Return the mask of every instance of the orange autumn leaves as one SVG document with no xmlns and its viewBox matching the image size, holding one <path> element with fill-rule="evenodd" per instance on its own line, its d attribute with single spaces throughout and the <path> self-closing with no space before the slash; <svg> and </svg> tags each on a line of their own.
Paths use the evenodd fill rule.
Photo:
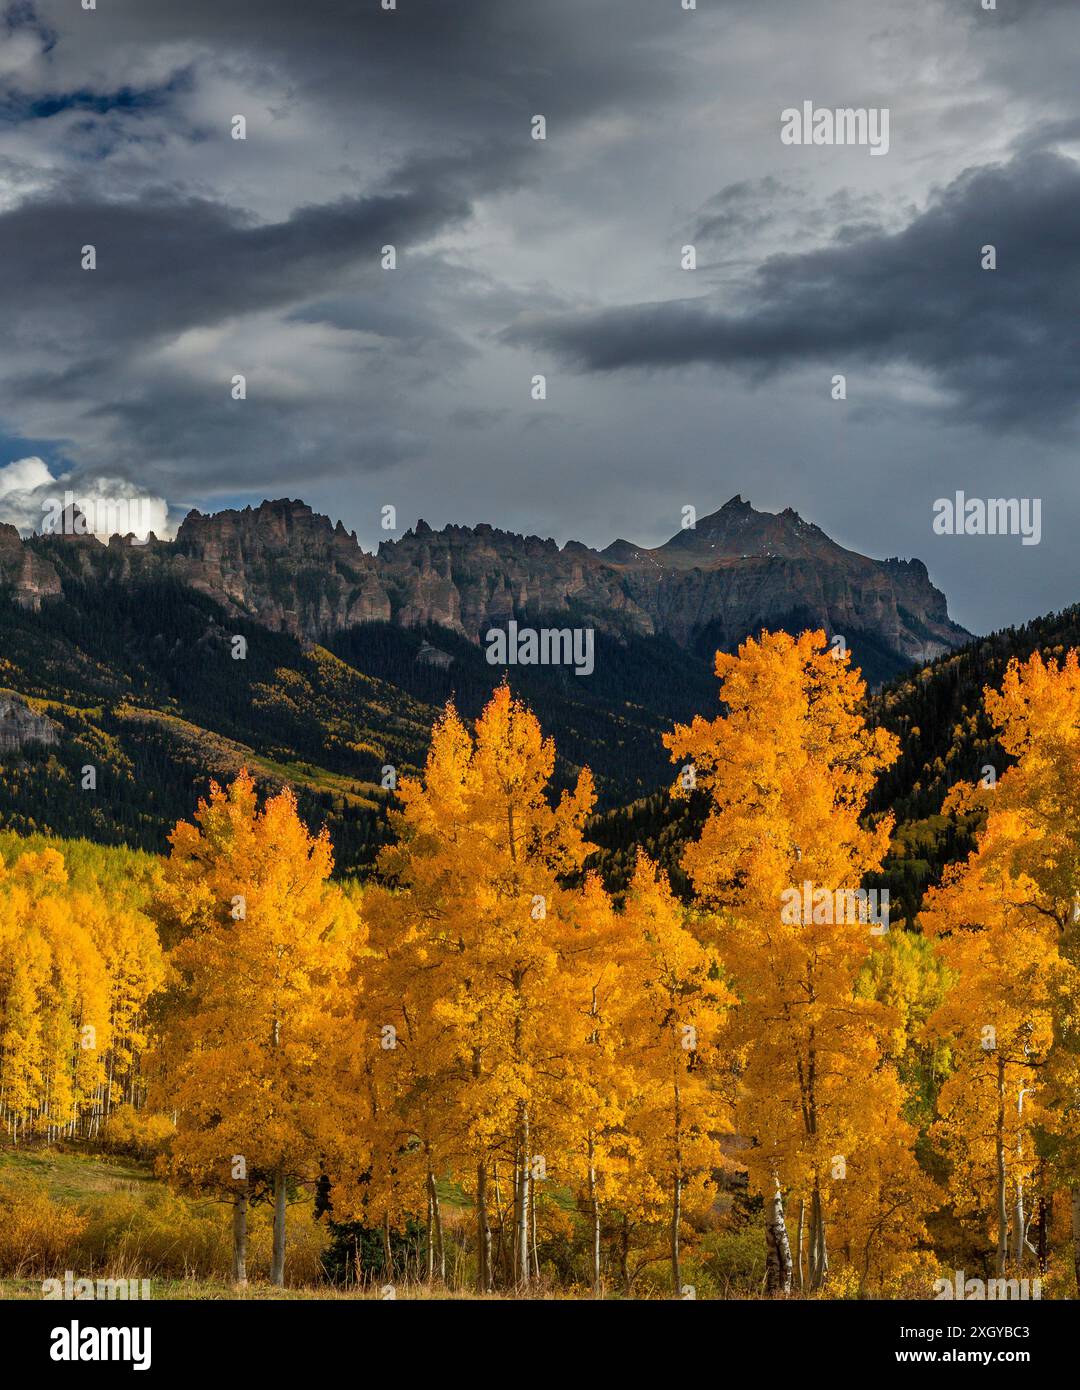
<svg viewBox="0 0 1080 1390">
<path fill-rule="evenodd" d="M 776 1207 L 776 1220 L 769 1225 L 771 1290 L 822 1289 L 837 1255 L 863 1284 L 901 1276 L 918 1267 L 914 1252 L 926 1234 L 921 1218 L 930 1188 L 914 1160 L 915 1129 L 902 1117 L 907 1096 L 885 1045 L 894 1018 L 887 1006 L 857 989 L 861 974 L 882 942 L 865 919 L 814 912 L 812 921 L 780 910 L 785 892 L 806 883 L 833 896 L 860 888 L 866 875 L 880 869 L 891 831 L 891 817 L 869 829 L 864 823 L 865 803 L 876 777 L 896 756 L 896 739 L 881 730 L 869 731 L 857 709 L 865 689 L 857 674 L 825 647 L 823 634 L 775 634 L 744 642 L 737 656 L 717 655 L 724 717 L 678 727 L 664 742 L 709 792 L 710 812 L 700 838 L 685 851 L 683 863 L 707 912 L 700 929 L 714 942 L 739 998 L 725 1041 L 739 1070 L 734 1124 L 753 1143 L 742 1155 L 753 1189 Z"/>
<path fill-rule="evenodd" d="M 587 772 L 553 807 L 547 798 L 555 751 L 531 714 L 502 687 L 470 732 L 450 709 L 435 728 L 424 780 L 402 783 L 397 843 L 379 865 L 388 886 L 366 891 L 362 923 L 348 894 L 329 881 L 329 845 L 304 830 L 288 792 L 259 807 L 247 775 L 200 806 L 195 825 L 179 825 L 157 908 L 175 971 L 160 1055 L 162 1093 L 179 1113 L 173 1170 L 242 1200 L 256 1174 L 284 1201 L 291 1184 L 330 1176 L 334 1217 L 397 1231 L 414 1214 L 427 1212 L 431 1270 L 446 1268 L 436 1183 L 452 1174 L 476 1205 L 480 1287 L 534 1281 L 537 1207 L 553 1208 L 549 1192 L 577 1190 L 597 1225 L 617 1208 L 628 1227 L 677 1241 L 684 1215 L 707 1206 L 711 1173 L 723 1163 L 718 1134 L 727 1127 L 711 1078 L 721 1059 L 717 1039 L 727 996 L 713 957 L 688 930 L 666 883 L 643 855 L 625 911 L 617 914 L 594 874 L 573 887 L 588 852 L 583 826 L 595 800 Z M 491 1225 L 514 1236 L 492 1250 Z"/>
<path fill-rule="evenodd" d="M 502 686 L 470 733 L 451 708 L 436 727 L 423 782 L 403 783 L 399 841 L 380 861 L 395 890 L 370 894 L 371 940 L 381 946 L 393 984 L 384 1007 L 406 1046 L 425 1025 L 434 1044 L 419 1057 L 400 1064 L 393 1049 L 376 1059 L 384 1097 L 380 1112 L 413 1138 L 427 1177 L 453 1170 L 476 1204 L 480 1288 L 502 1281 L 528 1288 L 536 1273 L 530 1235 L 537 1207 L 557 1188 L 576 1190 L 596 1227 L 615 1209 L 632 1225 L 666 1226 L 675 1250 L 684 1203 L 699 1203 L 711 1171 L 723 1161 L 716 1133 L 726 1127 L 718 1099 L 687 1106 L 687 1097 L 707 1094 L 703 1079 L 719 1066 L 719 1023 L 727 998 L 713 958 L 689 931 L 665 881 L 642 855 L 624 912 L 617 914 L 595 875 L 582 875 L 588 849 L 583 826 L 595 800 L 588 772 L 552 806 L 547 795 L 556 752 L 532 715 Z M 489 1225 L 505 1197 L 498 1221 L 514 1233 L 504 1268 L 496 1270 Z M 433 1136 L 426 1104 L 438 1095 L 441 1131 Z"/>
<path fill-rule="evenodd" d="M 379 882 L 359 893 L 332 882 L 329 842 L 305 830 L 287 792 L 259 808 L 250 778 L 213 793 L 191 826 L 179 825 L 157 910 L 175 971 L 160 1052 L 161 1078 L 178 1116 L 175 1169 L 229 1187 L 232 1158 L 242 1153 L 283 1204 L 292 1185 L 329 1176 L 334 1216 L 383 1230 L 386 1247 L 411 1216 L 426 1224 L 428 1275 L 444 1276 L 449 1258 L 438 1190 L 451 1180 L 471 1203 L 469 1243 L 477 1286 L 531 1288 L 539 1273 L 537 1232 L 562 1230 L 572 1209 L 586 1234 L 580 1268 L 597 1293 L 663 1258 L 679 1295 L 687 1242 L 705 1226 L 735 1160 L 766 1205 L 770 1288 L 890 1293 L 933 1277 L 928 1217 L 945 1203 L 996 1251 L 999 1267 L 1027 1259 L 1034 1206 L 1074 1182 L 1078 1144 L 1075 931 L 1080 684 L 1076 660 L 1013 666 L 987 704 L 1014 764 L 991 790 L 958 789 L 956 805 L 980 799 L 987 813 L 976 853 L 928 895 L 918 935 L 874 932 L 865 920 L 785 917 L 783 894 L 806 883 L 841 897 L 880 874 L 892 831 L 892 817 L 866 817 L 870 789 L 896 756 L 895 738 L 864 723 L 862 681 L 818 634 L 776 633 L 717 657 L 722 714 L 677 727 L 665 741 L 686 782 L 708 791 L 709 819 L 682 859 L 696 896 L 689 909 L 674 899 L 664 874 L 642 853 L 622 908 L 586 868 L 593 789 L 588 773 L 554 800 L 555 747 L 504 685 L 471 728 L 449 707 L 436 725 L 423 777 L 402 781 L 396 843 L 380 856 Z M 923 1088 L 903 1059 L 920 1046 L 937 1047 L 933 1086 Z M 925 1130 L 942 1158 L 934 1180 L 915 1152 Z"/>
<path fill-rule="evenodd" d="M 1000 745 L 1015 762 L 989 785 L 956 787 L 949 802 L 958 809 L 980 808 L 986 819 L 974 854 L 945 872 L 942 884 L 928 894 L 920 920 L 956 981 L 928 1027 L 951 1047 L 954 1068 L 941 1093 L 936 1134 L 950 1159 L 949 1191 L 958 1208 L 992 1214 L 998 1273 L 1021 1264 L 1028 1251 L 1035 1205 L 1062 1188 L 1071 1193 L 1074 1209 L 1074 1260 L 1080 1269 L 1080 1225 L 1076 1208 L 1080 1161 L 1080 950 L 1077 927 L 1080 866 L 1080 667 L 1074 650 L 1061 663 L 1035 654 L 1026 664 L 1010 663 L 1000 692 L 987 691 L 986 707 L 999 732 Z"/>
</svg>

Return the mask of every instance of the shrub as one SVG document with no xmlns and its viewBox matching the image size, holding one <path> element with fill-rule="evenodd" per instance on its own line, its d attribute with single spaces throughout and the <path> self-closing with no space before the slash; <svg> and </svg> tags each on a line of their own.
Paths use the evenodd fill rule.
<svg viewBox="0 0 1080 1390">
<path fill-rule="evenodd" d="M 165 1115 L 137 1111 L 130 1105 L 122 1105 L 112 1112 L 99 1146 L 112 1153 L 119 1153 L 145 1160 L 153 1159 L 164 1150 L 175 1129 L 171 1120 Z"/>
<path fill-rule="evenodd" d="M 73 1205 L 52 1200 L 43 1184 L 20 1182 L 17 1186 L 7 1183 L 0 1184 L 0 1274 L 22 1277 L 48 1277 L 72 1267 L 74 1256 L 86 1227 L 86 1219 Z"/>
</svg>

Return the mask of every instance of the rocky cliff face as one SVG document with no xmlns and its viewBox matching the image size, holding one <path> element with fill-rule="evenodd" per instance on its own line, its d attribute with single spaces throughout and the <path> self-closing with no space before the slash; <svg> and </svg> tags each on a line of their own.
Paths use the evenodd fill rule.
<svg viewBox="0 0 1080 1390">
<path fill-rule="evenodd" d="M 282 501 L 208 516 L 192 511 L 178 531 L 172 565 L 175 574 L 196 588 L 242 612 L 250 613 L 268 626 L 312 638 L 369 620 L 392 618 L 389 603 L 377 574 L 375 558 L 360 549 L 355 536 L 301 502 Z"/>
<path fill-rule="evenodd" d="M 277 501 L 208 516 L 192 511 L 172 543 L 153 540 L 141 547 L 115 537 L 107 548 L 90 538 L 57 536 L 21 543 L 11 527 L 0 528 L 0 582 L 15 584 L 16 600 L 32 606 L 60 593 L 64 574 L 171 575 L 221 602 L 229 610 L 311 641 L 370 619 L 413 625 L 431 621 L 479 642 L 487 627 L 527 613 L 573 613 L 578 620 L 612 633 L 665 634 L 686 647 L 699 637 L 729 647 L 763 626 L 821 626 L 831 633 L 868 635 L 903 661 L 923 661 L 961 644 L 969 635 L 948 618 L 945 596 L 932 586 L 921 561 L 874 560 L 843 548 L 794 512 L 761 513 L 737 496 L 717 512 L 653 550 L 620 539 L 602 551 L 481 526 L 449 526 L 437 533 L 423 522 L 370 556 L 351 534 L 299 501 Z"/>
<path fill-rule="evenodd" d="M 52 565 L 22 543 L 17 529 L 12 525 L 0 524 L 0 586 L 10 587 L 14 601 L 18 606 L 38 612 L 43 601 L 61 596 L 62 590 L 59 575 Z"/>
<path fill-rule="evenodd" d="M 0 694 L 0 752 L 9 752 L 21 749 L 25 744 L 36 742 L 52 745 L 58 743 L 58 728 L 50 719 L 36 713 L 22 700 L 17 697 Z"/>
<path fill-rule="evenodd" d="M 966 641 L 970 635 L 949 619 L 944 595 L 932 586 L 921 561 L 877 561 L 845 549 L 793 512 L 761 513 L 737 496 L 717 512 L 653 550 L 619 539 L 601 552 L 571 541 L 560 550 L 554 541 L 502 532 L 489 526 L 447 528 L 437 533 L 422 523 L 398 541 L 380 546 L 377 569 L 398 622 L 434 621 L 475 639 L 486 627 L 528 610 L 549 614 L 572 609 L 606 631 L 666 634 L 685 647 L 703 633 L 719 645 L 732 646 L 759 628 L 792 624 L 821 627 L 832 633 L 870 634 L 895 655 L 909 661 L 925 661 Z"/>
</svg>

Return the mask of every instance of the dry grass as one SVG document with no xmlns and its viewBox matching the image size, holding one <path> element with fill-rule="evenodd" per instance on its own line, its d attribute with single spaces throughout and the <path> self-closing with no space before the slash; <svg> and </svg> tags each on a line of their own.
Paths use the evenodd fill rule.
<svg viewBox="0 0 1080 1390">
<path fill-rule="evenodd" d="M 278 1288 L 266 1283 L 250 1283 L 246 1291 L 238 1291 L 226 1282 L 208 1280 L 150 1280 L 151 1301 L 382 1301 L 382 1294 L 377 1288 L 340 1290 L 324 1285 Z M 449 1301 L 573 1301 L 590 1297 L 584 1292 L 552 1292 L 526 1297 L 510 1292 L 482 1295 L 469 1290 L 431 1289 L 416 1284 L 397 1287 L 397 1300 Z M 21 1279 L 0 1279 L 0 1300 L 39 1300 L 42 1295 L 41 1280 Z"/>
<path fill-rule="evenodd" d="M 37 1282 L 73 1270 L 77 1277 L 146 1278 L 162 1284 L 224 1284 L 231 1267 L 231 1209 L 225 1204 L 178 1194 L 152 1175 L 148 1165 L 51 1149 L 0 1152 L 0 1275 L 19 1281 Z M 296 1287 L 314 1286 L 321 1275 L 321 1257 L 328 1238 L 325 1224 L 313 1222 L 310 1198 L 291 1204 L 287 1218 L 286 1276 Z M 265 1204 L 253 1208 L 249 1221 L 249 1270 L 256 1280 L 269 1274 L 271 1248 L 271 1213 Z"/>
</svg>

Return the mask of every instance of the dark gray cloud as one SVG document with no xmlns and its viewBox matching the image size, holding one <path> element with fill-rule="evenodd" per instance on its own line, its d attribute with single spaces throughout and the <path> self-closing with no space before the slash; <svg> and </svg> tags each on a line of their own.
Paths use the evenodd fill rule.
<svg viewBox="0 0 1080 1390">
<path fill-rule="evenodd" d="M 969 170 L 935 197 L 928 208 L 897 234 L 866 228 L 841 230 L 835 245 L 805 254 L 773 255 L 758 268 L 737 309 L 725 309 L 709 299 L 687 299 L 528 319 L 504 332 L 506 342 L 539 345 L 592 372 L 706 363 L 760 373 L 816 359 L 840 371 L 855 372 L 869 364 L 902 362 L 926 369 L 955 400 L 960 415 L 986 423 L 1047 430 L 1074 418 L 1080 402 L 1080 264 L 1074 251 L 1080 237 L 1080 164 L 1045 151 L 998 167 Z M 997 270 L 982 268 L 982 247 L 996 247 Z"/>
<path fill-rule="evenodd" d="M 174 504 L 212 506 L 298 493 L 377 543 L 379 507 L 392 502 L 402 521 L 482 521 L 604 545 L 617 533 L 654 543 L 675 531 L 683 503 L 708 512 L 738 490 L 764 507 L 793 506 L 847 543 L 875 554 L 922 554 L 969 627 L 1015 620 L 1074 599 L 1072 543 L 1048 521 L 1043 546 L 1008 568 L 988 548 L 935 545 L 927 519 L 941 487 L 1017 492 L 1017 457 L 1054 518 L 1075 512 L 1075 280 L 1077 116 L 1070 4 L 1000 2 L 996 14 L 937 0 L 897 9 L 892 0 L 703 0 L 689 13 L 675 0 L 405 0 L 388 13 L 374 0 L 104 0 L 90 13 L 71 0 L 0 3 L 0 464 L 40 454 L 56 473 L 130 479 Z M 803 100 L 891 107 L 891 152 L 790 149 L 778 141 L 779 111 Z M 827 392 L 833 370 L 849 374 L 850 403 L 834 409 Z M 998 244 L 1000 270 L 979 272 L 977 246 Z M 382 272 L 377 253 L 387 240 L 398 246 L 398 270 Z M 685 242 L 700 244 L 697 273 L 678 267 Z M 97 245 L 99 270 L 79 270 L 79 247 Z M 247 401 L 229 398 L 232 374 L 247 375 Z M 548 140 L 529 139 L 532 115 L 546 115 Z M 548 374 L 548 401 L 532 401 L 530 381 Z M 247 141 L 229 138 L 233 115 L 246 117 Z"/>
<path fill-rule="evenodd" d="M 770 175 L 759 179 L 743 180 L 726 186 L 706 202 L 699 215 L 693 234 L 696 239 L 711 239 L 726 240 L 733 237 L 742 238 L 755 233 L 776 219 L 780 204 L 797 198 L 796 190 Z"/>
<path fill-rule="evenodd" d="M 397 11 L 384 12 L 377 0 L 304 0 L 302 9 L 292 0 L 188 0 L 182 4 L 153 0 L 109 0 L 90 21 L 73 27 L 69 0 L 38 0 L 37 13 L 63 33 L 75 32 L 91 54 L 118 45 L 195 45 L 288 73 L 295 97 L 343 114 L 357 109 L 382 110 L 385 118 L 373 133 L 392 142 L 395 126 L 415 131 L 434 149 L 468 133 L 510 138 L 535 111 L 546 111 L 553 122 L 577 120 L 600 109 L 638 99 L 655 101 L 678 83 L 683 65 L 672 39 L 672 14 L 653 0 L 544 0 L 399 0 Z M 717 6 L 693 16 L 699 32 L 715 24 Z"/>
<path fill-rule="evenodd" d="M 32 198 L 0 217 L 0 287 L 8 334 L 40 342 L 44 335 L 60 348 L 82 342 L 109 353 L 196 325 L 211 325 L 236 315 L 287 305 L 328 288 L 355 266 L 378 272 L 379 249 L 386 242 L 414 246 L 469 215 L 469 205 L 456 190 L 430 182 L 415 191 L 344 199 L 331 204 L 302 207 L 280 223 L 257 226 L 240 211 L 165 189 L 148 189 L 140 202 L 121 203 L 81 196 Z M 94 246 L 98 264 L 94 271 L 82 269 L 82 246 Z"/>
</svg>

